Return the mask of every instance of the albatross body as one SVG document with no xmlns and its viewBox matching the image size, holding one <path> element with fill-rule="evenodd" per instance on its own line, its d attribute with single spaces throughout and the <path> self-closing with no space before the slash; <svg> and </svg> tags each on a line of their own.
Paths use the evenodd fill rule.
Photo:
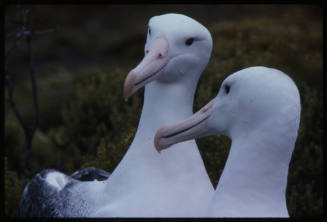
<svg viewBox="0 0 327 222">
<path fill-rule="evenodd" d="M 176 144 L 174 149 L 162 154 L 156 153 L 153 141 L 155 132 L 161 125 L 173 123 L 192 115 L 193 100 L 198 80 L 210 57 L 212 46 L 212 40 L 209 31 L 198 22 L 186 16 L 178 14 L 166 14 L 150 18 L 145 49 L 145 56 L 139 65 L 129 73 L 125 81 L 124 90 L 125 99 L 142 86 L 145 86 L 143 109 L 135 137 L 127 152 L 106 183 L 102 192 L 103 198 L 107 201 L 103 208 L 91 215 L 97 217 L 200 217 L 205 215 L 206 209 L 214 193 L 214 189 L 208 176 L 196 144 L 194 140 Z"/>
<path fill-rule="evenodd" d="M 190 139 L 216 134 L 224 134 L 233 140 L 228 158 L 213 198 L 208 209 L 207 216 L 212 217 L 288 217 L 285 195 L 289 165 L 297 136 L 299 126 L 301 109 L 299 93 L 297 87 L 290 78 L 279 70 L 262 67 L 251 67 L 234 73 L 224 80 L 217 97 L 192 116 L 176 124 L 161 127 L 155 137 L 155 143 L 158 151 L 168 148 L 172 144 Z"/>
</svg>

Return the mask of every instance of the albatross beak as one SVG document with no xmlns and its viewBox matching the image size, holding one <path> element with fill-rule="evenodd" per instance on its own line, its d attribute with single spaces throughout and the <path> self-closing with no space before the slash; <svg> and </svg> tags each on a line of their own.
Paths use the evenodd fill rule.
<svg viewBox="0 0 327 222">
<path fill-rule="evenodd" d="M 124 85 L 124 96 L 126 102 L 128 97 L 140 88 L 145 85 L 149 82 L 156 78 L 157 74 L 162 70 L 169 61 L 168 54 L 169 43 L 165 36 L 160 36 L 155 39 L 150 45 L 148 49 L 146 49 L 146 53 L 142 61 L 134 69 L 130 71 L 125 80 Z"/>
<path fill-rule="evenodd" d="M 211 117 L 214 100 L 212 100 L 197 112 L 188 118 L 178 123 L 173 125 L 163 126 L 158 129 L 155 135 L 154 139 L 154 143 L 157 150 L 159 152 L 164 149 L 165 149 L 174 144 L 180 142 L 196 138 L 199 138 L 210 134 L 210 131 L 207 125 L 210 115 Z"/>
</svg>

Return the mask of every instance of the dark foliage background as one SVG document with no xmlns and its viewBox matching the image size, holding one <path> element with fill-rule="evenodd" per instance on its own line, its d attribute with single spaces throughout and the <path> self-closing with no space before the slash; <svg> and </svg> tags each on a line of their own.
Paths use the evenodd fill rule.
<svg viewBox="0 0 327 222">
<path fill-rule="evenodd" d="M 183 13 L 199 21 L 209 29 L 214 40 L 212 57 L 199 82 L 194 105 L 194 112 L 216 95 L 223 79 L 231 73 L 246 67 L 261 65 L 280 69 L 292 77 L 300 90 L 302 107 L 301 120 L 298 138 L 290 166 L 287 190 L 287 206 L 292 217 L 316 217 L 322 215 L 322 91 L 323 87 L 322 54 L 322 8 L 312 5 L 176 5 L 27 5 L 23 6 L 31 9 L 33 25 L 36 29 L 63 27 L 61 30 L 33 38 L 33 51 L 35 58 L 36 74 L 40 112 L 39 124 L 32 143 L 31 157 L 29 163 L 32 173 L 26 174 L 23 163 L 25 142 L 23 130 L 9 104 L 5 102 L 4 182 L 5 214 L 9 216 L 16 216 L 22 191 L 24 187 L 34 174 L 45 168 L 55 168 L 69 174 L 78 169 L 89 166 L 99 167 L 111 172 L 117 165 L 130 145 L 135 133 L 143 101 L 143 89 L 136 93 L 126 104 L 123 100 L 122 91 L 124 79 L 129 71 L 142 59 L 148 20 L 152 16 L 170 12 Z M 8 74 L 15 85 L 14 98 L 25 119 L 29 120 L 33 119 L 32 90 L 28 73 L 27 47 L 22 43 L 8 61 Z M 213 184 L 216 186 L 229 152 L 230 140 L 223 136 L 212 136 L 197 140 L 198 145 Z M 6 8 L 6 16 L 13 18 L 18 17 L 21 9 L 11 5 Z M 18 25 L 5 20 L 5 35 L 17 30 Z M 10 47 L 11 41 L 6 39 L 5 48 Z M 5 99 L 9 96 L 6 90 Z"/>
</svg>

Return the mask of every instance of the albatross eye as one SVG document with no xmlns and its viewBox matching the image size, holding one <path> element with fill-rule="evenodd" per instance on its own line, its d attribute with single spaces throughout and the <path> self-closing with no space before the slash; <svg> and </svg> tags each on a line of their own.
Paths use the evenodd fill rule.
<svg viewBox="0 0 327 222">
<path fill-rule="evenodd" d="M 149 35 L 151 35 L 151 29 L 149 27 L 148 30 Z"/>
<path fill-rule="evenodd" d="M 193 43 L 194 39 L 195 38 L 190 38 L 186 40 L 185 44 L 188 46 L 189 46 Z"/>
<path fill-rule="evenodd" d="M 225 85 L 224 88 L 226 94 L 228 94 L 230 90 L 230 86 L 229 85 Z"/>
</svg>

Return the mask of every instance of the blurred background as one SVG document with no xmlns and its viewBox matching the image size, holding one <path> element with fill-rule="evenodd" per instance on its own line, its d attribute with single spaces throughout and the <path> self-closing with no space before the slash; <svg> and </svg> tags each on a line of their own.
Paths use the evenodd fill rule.
<svg viewBox="0 0 327 222">
<path fill-rule="evenodd" d="M 212 34 L 213 40 L 212 58 L 200 79 L 194 104 L 194 112 L 216 96 L 222 80 L 234 72 L 250 66 L 265 66 L 279 69 L 288 74 L 295 82 L 300 90 L 302 109 L 299 133 L 289 170 L 287 190 L 287 206 L 291 217 L 318 217 L 322 215 L 322 97 L 323 84 L 322 59 L 323 41 L 322 8 L 314 5 L 236 5 L 164 5 L 8 5 L 5 11 L 5 112 L 4 187 L 5 215 L 16 217 L 23 188 L 35 174 L 46 168 L 54 168 L 68 174 L 84 167 L 93 166 L 112 172 L 120 161 L 134 137 L 143 103 L 143 88 L 124 103 L 122 94 L 124 77 L 142 60 L 148 21 L 152 16 L 172 12 L 188 15 L 206 26 Z M 213 185 L 216 186 L 226 160 L 231 142 L 229 138 L 222 136 L 212 136 L 196 140 Z M 14 103 L 25 125 L 25 130 L 13 109 Z M 29 157 L 25 156 L 28 139 L 31 140 Z M 36 130 L 29 134 L 34 125 Z M 39 108 L 35 110 L 35 100 Z"/>
</svg>

